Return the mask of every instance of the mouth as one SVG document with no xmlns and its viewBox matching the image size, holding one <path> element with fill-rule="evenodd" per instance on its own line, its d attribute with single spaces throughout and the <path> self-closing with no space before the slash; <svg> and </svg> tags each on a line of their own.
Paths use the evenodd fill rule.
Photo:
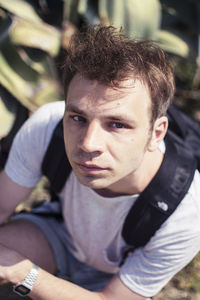
<svg viewBox="0 0 200 300">
<path fill-rule="evenodd" d="M 77 163 L 77 164 L 79 168 L 82 172 L 90 174 L 94 173 L 98 173 L 109 169 L 105 168 L 103 168 L 97 165 L 93 164 Z"/>
</svg>

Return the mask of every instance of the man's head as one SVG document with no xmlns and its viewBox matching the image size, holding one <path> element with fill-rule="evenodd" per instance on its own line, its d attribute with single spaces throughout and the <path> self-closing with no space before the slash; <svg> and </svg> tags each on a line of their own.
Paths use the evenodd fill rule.
<svg viewBox="0 0 200 300">
<path fill-rule="evenodd" d="M 152 125 L 156 119 L 165 114 L 168 107 L 172 100 L 174 93 L 174 79 L 172 69 L 167 59 L 165 54 L 155 43 L 148 41 L 141 41 L 137 42 L 129 39 L 120 31 L 111 26 L 106 27 L 100 26 L 90 27 L 81 32 L 78 32 L 72 39 L 68 51 L 64 67 L 64 82 L 65 96 L 67 93 L 68 87 L 71 80 L 75 74 L 81 74 L 85 79 L 95 80 L 104 85 L 112 87 L 119 87 L 121 82 L 129 78 L 141 81 L 148 88 L 152 102 L 150 121 Z"/>
<path fill-rule="evenodd" d="M 142 191 L 158 170 L 163 156 L 158 148 L 165 135 L 167 128 L 166 110 L 171 100 L 174 88 L 172 72 L 163 52 L 151 42 L 131 42 L 119 32 L 112 27 L 94 27 L 82 33 L 78 33 L 74 38 L 71 44 L 66 62 L 65 88 L 66 92 L 66 109 L 63 122 L 66 152 L 75 174 L 81 183 L 89 187 L 102 192 L 108 191 L 112 194 L 135 193 Z"/>
</svg>

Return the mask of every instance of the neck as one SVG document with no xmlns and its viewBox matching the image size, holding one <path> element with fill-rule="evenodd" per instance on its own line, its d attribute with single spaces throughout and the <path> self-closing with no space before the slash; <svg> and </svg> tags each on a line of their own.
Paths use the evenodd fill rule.
<svg viewBox="0 0 200 300">
<path fill-rule="evenodd" d="M 152 152 L 146 152 L 146 153 L 142 162 L 138 170 L 133 173 L 130 174 L 118 182 L 114 184 L 108 188 L 104 189 L 94 190 L 100 195 L 106 197 L 115 197 L 119 196 L 126 195 L 140 194 L 149 184 L 158 171 L 160 167 L 163 160 L 164 154 L 158 149 Z"/>
</svg>

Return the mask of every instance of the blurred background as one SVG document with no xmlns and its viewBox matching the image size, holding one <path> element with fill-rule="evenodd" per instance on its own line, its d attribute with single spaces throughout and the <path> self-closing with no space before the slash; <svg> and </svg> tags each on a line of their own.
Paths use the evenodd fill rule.
<svg viewBox="0 0 200 300">
<path fill-rule="evenodd" d="M 0 168 L 2 168 L 14 136 L 17 131 L 30 114 L 34 112 L 38 107 L 47 102 L 63 100 L 62 73 L 62 67 L 63 57 L 68 45 L 71 35 L 84 24 L 96 24 L 113 25 L 117 27 L 122 27 L 129 37 L 142 40 L 146 39 L 155 40 L 168 54 L 175 69 L 176 91 L 174 101 L 177 106 L 196 119 L 200 121 L 200 0 L 62 0 L 0 0 L 0 144 L 2 156 L 0 160 Z M 198 255 L 193 262 L 175 277 L 163 291 L 153 299 L 200 300 L 200 260 Z"/>
</svg>

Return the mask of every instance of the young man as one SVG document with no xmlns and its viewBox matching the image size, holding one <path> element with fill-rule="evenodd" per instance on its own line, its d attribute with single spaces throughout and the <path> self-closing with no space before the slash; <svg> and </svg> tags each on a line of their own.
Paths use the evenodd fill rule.
<svg viewBox="0 0 200 300">
<path fill-rule="evenodd" d="M 30 298 L 43 300 L 92 299 L 138 300 L 152 297 L 168 282 L 171 277 L 181 269 L 196 255 L 200 248 L 200 176 L 197 170 L 188 192 L 176 210 L 167 220 L 144 247 L 141 247 L 130 253 L 122 265 L 124 251 L 128 247 L 121 234 L 125 218 L 141 192 L 147 187 L 157 173 L 162 163 L 165 151 L 165 144 L 163 140 L 166 134 L 168 125 L 166 111 L 173 97 L 174 89 L 173 73 L 163 51 L 151 42 L 133 42 L 112 27 L 92 27 L 81 33 L 78 33 L 72 40 L 64 66 L 65 74 L 64 84 L 66 97 L 65 101 L 46 105 L 39 109 L 24 125 L 15 138 L 5 169 L 0 176 L 0 221 L 2 225 L 0 229 L 0 276 L 2 283 L 11 282 L 16 286 L 14 290 L 21 294 L 30 292 Z M 41 164 L 54 129 L 63 116 L 64 140 L 67 155 L 73 170 L 60 194 L 60 202 L 45 202 L 43 206 L 30 213 L 22 213 L 13 217 L 6 222 L 18 204 L 25 200 L 41 177 Z M 38 212 L 48 212 L 48 217 L 41 216 Z M 55 217 L 62 211 L 62 220 Z"/>
</svg>

